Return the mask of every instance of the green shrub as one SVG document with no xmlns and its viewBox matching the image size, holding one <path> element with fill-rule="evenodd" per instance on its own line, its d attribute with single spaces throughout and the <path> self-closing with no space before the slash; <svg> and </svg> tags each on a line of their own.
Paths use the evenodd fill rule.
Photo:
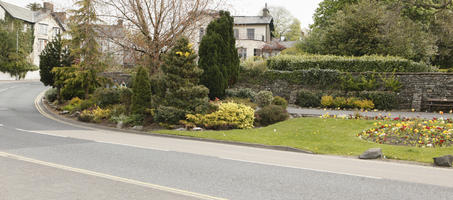
<svg viewBox="0 0 453 200">
<path fill-rule="evenodd" d="M 258 92 L 255 98 L 256 98 L 256 103 L 259 105 L 257 106 L 263 107 L 271 104 L 274 98 L 273 95 L 274 94 L 270 91 L 261 91 L 259 92 Z"/>
<path fill-rule="evenodd" d="M 274 105 L 282 106 L 285 110 L 287 108 L 288 104 L 288 102 L 286 101 L 287 100 L 279 96 L 275 96 L 272 102 L 273 106 Z"/>
<path fill-rule="evenodd" d="M 80 109 L 83 110 L 89 109 L 94 107 L 95 105 L 96 107 L 96 103 L 94 99 L 92 98 L 88 98 L 90 99 L 82 100 L 82 101 L 80 105 Z"/>
<path fill-rule="evenodd" d="M 144 67 L 139 67 L 136 75 L 134 78 L 133 86 L 132 91 L 133 94 L 131 99 L 132 111 L 133 113 L 138 114 L 143 114 L 145 110 L 145 109 L 150 108 L 151 104 L 151 90 L 150 81 L 149 77 L 148 72 Z"/>
<path fill-rule="evenodd" d="M 319 107 L 320 105 L 321 95 L 313 92 L 302 90 L 298 92 L 296 99 L 296 105 L 297 105 L 301 107 Z"/>
<path fill-rule="evenodd" d="M 255 113 L 255 121 L 257 125 L 264 126 L 270 125 L 279 122 L 289 119 L 289 115 L 285 108 L 281 106 L 275 105 L 268 105 L 259 110 Z"/>
<path fill-rule="evenodd" d="M 241 69 L 241 73 L 247 73 L 250 75 L 259 75 L 263 73 L 268 70 L 267 67 L 267 61 L 261 57 L 252 57 L 242 61 L 240 65 Z"/>
<path fill-rule="evenodd" d="M 111 106 L 110 105 L 111 115 L 114 116 L 118 116 L 127 114 L 127 109 L 125 105 L 121 104 L 116 104 Z"/>
<path fill-rule="evenodd" d="M 329 108 L 333 107 L 334 103 L 334 98 L 331 96 L 323 96 L 321 99 L 321 105 L 324 107 Z"/>
<path fill-rule="evenodd" d="M 320 55 L 281 55 L 268 59 L 268 65 L 269 69 L 276 70 L 291 71 L 315 68 L 326 69 L 334 69 L 345 72 L 365 72 L 369 71 L 382 72 L 426 72 L 433 71 L 432 67 L 428 65 L 411 61 L 403 58 L 387 56 L 372 56 L 352 57 L 342 56 Z"/>
<path fill-rule="evenodd" d="M 264 82 L 273 82 L 277 80 L 282 80 L 286 81 L 291 84 L 305 85 L 310 86 L 319 86 L 323 88 L 329 87 L 333 87 L 337 86 L 332 84 L 340 81 L 343 75 L 339 70 L 326 69 L 313 68 L 309 69 L 292 71 L 282 71 L 270 70 L 265 72 L 262 76 L 247 77 L 252 81 L 256 80 L 260 80 Z"/>
<path fill-rule="evenodd" d="M 93 97 L 96 101 L 98 106 L 105 107 L 109 105 L 117 104 L 120 103 L 121 97 L 121 91 L 120 89 L 112 88 L 100 88 L 96 89 L 93 95 Z"/>
<path fill-rule="evenodd" d="M 195 125 L 204 127 L 208 129 L 228 129 L 237 128 L 242 129 L 253 128 L 254 118 L 254 111 L 252 108 L 242 104 L 238 104 L 231 102 L 226 103 L 219 104 L 219 110 L 215 112 L 208 114 L 204 115 L 198 114 L 194 115 L 190 114 L 186 115 L 187 121 L 183 121 L 186 126 L 191 126 Z"/>
<path fill-rule="evenodd" d="M 251 100 L 253 102 L 255 101 L 256 93 L 252 89 L 248 88 L 238 88 L 240 89 L 234 88 L 236 89 L 227 89 L 226 92 L 226 96 L 229 97 L 247 98 Z"/>
<path fill-rule="evenodd" d="M 359 92 L 359 97 L 363 99 L 368 99 L 372 101 L 375 105 L 375 108 L 381 110 L 391 110 L 399 107 L 398 106 L 397 94 L 393 92 L 374 91 L 370 92 L 370 91 Z"/>
<path fill-rule="evenodd" d="M 342 97 L 336 97 L 333 102 L 333 106 L 336 108 L 345 108 L 347 106 L 347 102 L 346 98 Z"/>
<path fill-rule="evenodd" d="M 78 117 L 78 120 L 84 122 L 90 122 L 94 120 L 94 116 L 93 113 L 88 110 L 83 110 L 85 111 L 82 111 Z"/>
<path fill-rule="evenodd" d="M 380 75 L 380 77 L 383 83 L 384 87 L 385 90 L 388 91 L 397 92 L 401 89 L 402 85 L 398 79 L 393 72 L 392 75 L 387 77 Z"/>
<path fill-rule="evenodd" d="M 133 94 L 132 89 L 128 88 L 120 88 L 120 100 L 121 104 L 122 104 L 126 106 L 127 111 L 129 111 L 131 110 L 132 98 Z"/>
<path fill-rule="evenodd" d="M 346 99 L 346 106 L 345 104 L 344 108 L 356 108 L 356 101 L 361 100 L 355 97 L 350 97 Z"/>
<path fill-rule="evenodd" d="M 186 113 L 182 110 L 174 107 L 166 106 L 159 106 L 156 111 L 155 116 L 155 120 L 158 122 L 170 124 L 178 124 L 180 120 L 186 119 L 185 118 Z"/>
<path fill-rule="evenodd" d="M 259 106 L 257 104 L 252 102 L 250 99 L 246 98 L 233 97 L 229 97 L 227 98 L 222 102 L 233 102 L 233 103 L 246 105 L 254 109 L 255 109 Z"/>
<path fill-rule="evenodd" d="M 48 90 L 44 93 L 46 94 L 44 95 L 48 102 L 51 102 L 49 103 L 56 101 L 58 97 L 58 90 L 56 88 L 52 88 Z"/>
</svg>

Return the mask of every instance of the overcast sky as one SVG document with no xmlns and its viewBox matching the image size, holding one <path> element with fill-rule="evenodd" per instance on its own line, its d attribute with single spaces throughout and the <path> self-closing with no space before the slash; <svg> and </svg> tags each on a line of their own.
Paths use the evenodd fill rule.
<svg viewBox="0 0 453 200">
<path fill-rule="evenodd" d="M 318 5 L 322 0 L 227 0 L 231 2 L 233 15 L 257 15 L 262 9 L 267 2 L 269 6 L 276 6 L 283 7 L 289 10 L 292 15 L 298 18 L 301 22 L 303 27 L 308 28 L 309 24 L 313 23 L 312 17 L 314 12 Z M 54 3 L 57 9 L 66 8 L 71 8 L 72 0 L 47 0 L 50 2 Z M 44 0 L 3 0 L 3 1 L 17 5 L 21 6 L 25 6 L 29 3 L 36 2 L 42 3 Z"/>
</svg>

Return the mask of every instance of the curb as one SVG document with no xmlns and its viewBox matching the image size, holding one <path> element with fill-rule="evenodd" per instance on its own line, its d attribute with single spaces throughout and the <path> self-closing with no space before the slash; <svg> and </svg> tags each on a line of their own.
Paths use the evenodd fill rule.
<svg viewBox="0 0 453 200">
<path fill-rule="evenodd" d="M 72 126 L 80 128 L 95 130 L 105 130 L 118 132 L 123 133 L 135 134 L 169 138 L 189 140 L 207 142 L 224 144 L 241 146 L 258 148 L 291 152 L 311 154 L 315 154 L 315 153 L 308 151 L 290 147 L 283 146 L 269 145 L 249 143 L 228 141 L 200 138 L 184 136 L 166 134 L 162 134 L 131 130 L 124 129 L 120 129 L 112 127 L 104 126 L 96 124 L 82 122 L 62 116 L 52 111 L 48 104 L 44 103 L 43 99 L 45 91 L 44 91 L 36 97 L 35 102 L 35 106 L 40 113 L 45 117 L 52 120 Z"/>
</svg>

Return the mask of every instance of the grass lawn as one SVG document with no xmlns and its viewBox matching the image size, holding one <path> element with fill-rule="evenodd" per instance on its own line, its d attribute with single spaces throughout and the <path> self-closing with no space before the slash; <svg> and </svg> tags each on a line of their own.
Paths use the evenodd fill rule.
<svg viewBox="0 0 453 200">
<path fill-rule="evenodd" d="M 369 120 L 326 119 L 318 118 L 296 118 L 266 127 L 246 130 L 210 131 L 195 132 L 191 131 L 181 131 L 167 130 L 153 131 L 153 133 L 179 135 L 202 138 L 231 141 L 272 145 L 287 146 L 310 151 L 321 154 L 346 155 L 353 156 L 357 156 L 369 148 L 378 147 L 382 148 L 384 154 L 387 158 L 432 163 L 432 158 L 435 157 L 453 153 L 453 147 L 443 148 L 425 148 L 402 146 L 385 145 L 368 142 L 360 139 L 355 135 L 365 129 L 372 128 L 375 121 Z"/>
</svg>

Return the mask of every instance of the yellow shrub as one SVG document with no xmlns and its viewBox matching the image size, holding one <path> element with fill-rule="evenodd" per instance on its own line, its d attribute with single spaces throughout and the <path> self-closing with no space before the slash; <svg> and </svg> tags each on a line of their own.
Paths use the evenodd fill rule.
<svg viewBox="0 0 453 200">
<path fill-rule="evenodd" d="M 361 109 L 369 110 L 374 108 L 375 105 L 374 104 L 371 100 L 358 100 L 353 103 L 357 106 L 355 107 L 357 107 Z"/>
<path fill-rule="evenodd" d="M 204 115 L 198 114 L 195 115 L 189 114 L 186 116 L 187 120 L 186 124 L 192 123 L 210 129 L 222 129 L 235 128 L 244 129 L 253 128 L 254 118 L 254 109 L 248 106 L 231 102 L 220 104 L 218 111 L 208 114 Z"/>
<path fill-rule="evenodd" d="M 334 100 L 332 96 L 323 96 L 321 99 L 321 105 L 324 107 L 332 107 L 334 102 Z"/>
<path fill-rule="evenodd" d="M 71 105 L 77 105 L 75 106 L 80 105 L 81 105 L 82 101 L 80 98 L 76 97 L 75 97 L 71 99 L 69 103 Z"/>
<path fill-rule="evenodd" d="M 79 118 L 80 121 L 91 122 L 91 121 L 98 122 L 99 122 L 104 119 L 108 119 L 109 118 L 111 114 L 111 110 L 109 109 L 103 109 L 97 106 L 92 110 L 86 110 L 82 111 L 78 118 Z"/>
</svg>

